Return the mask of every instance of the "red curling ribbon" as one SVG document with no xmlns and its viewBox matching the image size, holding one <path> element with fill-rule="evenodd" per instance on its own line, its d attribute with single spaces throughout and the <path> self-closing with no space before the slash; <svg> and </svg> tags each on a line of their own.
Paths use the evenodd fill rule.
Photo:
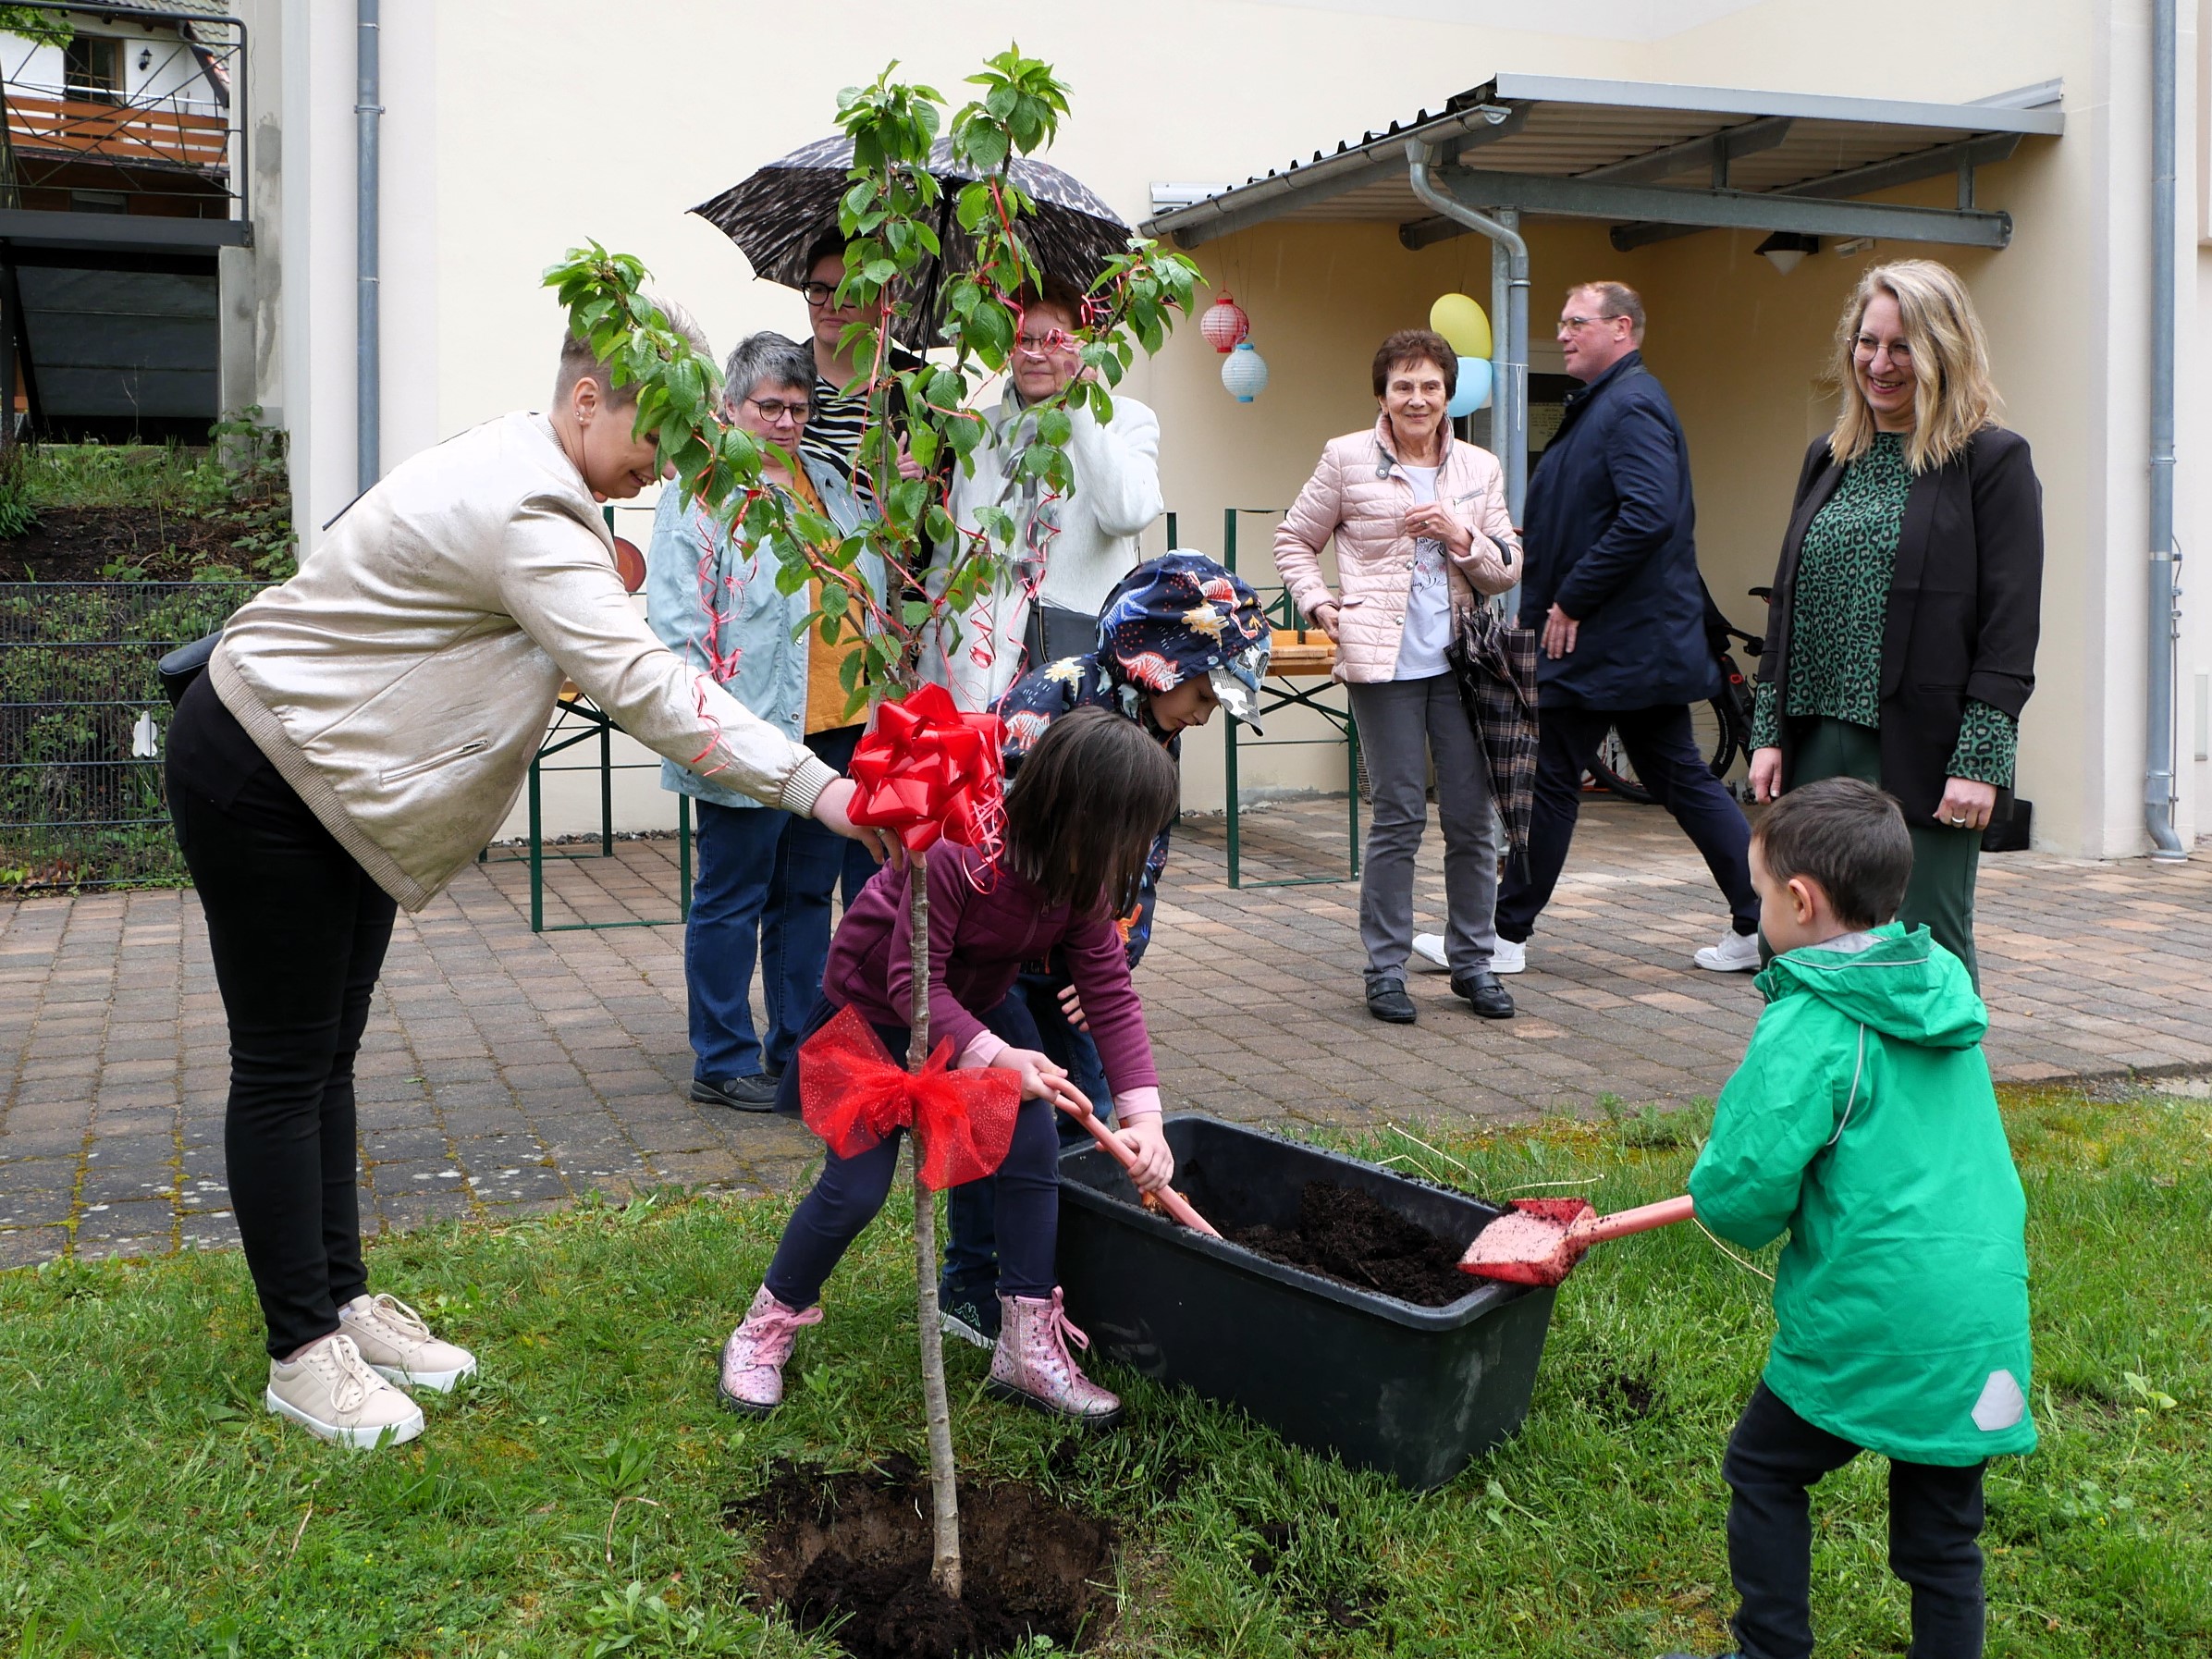
<svg viewBox="0 0 2212 1659">
<path fill-rule="evenodd" d="M 933 1191 L 992 1175 L 1006 1157 L 1020 1105 L 1020 1079 L 1004 1068 L 951 1071 L 951 1040 L 940 1041 L 919 1075 L 911 1074 L 892 1059 L 871 1026 L 849 1004 L 800 1047 L 802 1119 L 840 1158 L 853 1158 L 870 1149 L 901 1127 L 914 1131 L 919 1150 L 919 1179 Z"/>
<path fill-rule="evenodd" d="M 996 715 L 961 713 L 945 689 L 930 683 L 878 708 L 873 729 L 861 739 L 848 770 L 858 788 L 850 814 L 853 823 L 893 830 L 911 852 L 922 852 L 942 837 L 989 854 L 995 851 L 1003 785 L 1002 766 L 1002 727 Z"/>
</svg>

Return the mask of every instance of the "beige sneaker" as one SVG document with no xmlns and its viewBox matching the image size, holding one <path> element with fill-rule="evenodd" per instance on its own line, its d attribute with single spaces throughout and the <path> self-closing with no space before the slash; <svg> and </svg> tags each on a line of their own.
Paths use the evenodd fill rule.
<svg viewBox="0 0 2212 1659">
<path fill-rule="evenodd" d="M 467 1350 L 435 1338 L 419 1314 L 390 1295 L 363 1295 L 339 1309 L 341 1328 L 353 1341 L 364 1361 L 389 1382 L 449 1393 L 462 1379 L 475 1374 L 478 1363 Z"/>
<path fill-rule="evenodd" d="M 364 1363 L 351 1337 L 340 1331 L 313 1345 L 291 1362 L 272 1360 L 264 1401 L 268 1411 L 291 1419 L 323 1440 L 363 1449 L 412 1441 L 424 1432 L 424 1417 L 413 1401 Z"/>
</svg>

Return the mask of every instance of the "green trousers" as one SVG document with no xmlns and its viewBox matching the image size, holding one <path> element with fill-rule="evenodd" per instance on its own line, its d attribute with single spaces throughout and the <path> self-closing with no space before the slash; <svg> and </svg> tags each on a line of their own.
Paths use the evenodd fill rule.
<svg viewBox="0 0 2212 1659">
<path fill-rule="evenodd" d="M 1912 870 L 1897 919 L 1908 928 L 1926 924 L 1935 939 L 1960 959 L 1979 990 L 1978 964 L 1973 940 L 1975 891 L 1983 831 L 1907 820 L 1914 856 Z M 1849 776 L 1879 786 L 1879 740 L 1876 731 L 1848 721 L 1812 717 L 1794 721 L 1792 763 L 1784 787 L 1790 788 L 1833 777 Z"/>
</svg>

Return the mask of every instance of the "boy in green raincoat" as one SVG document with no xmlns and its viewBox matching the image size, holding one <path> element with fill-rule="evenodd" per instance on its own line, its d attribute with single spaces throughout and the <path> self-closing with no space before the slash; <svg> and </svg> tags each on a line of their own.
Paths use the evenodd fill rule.
<svg viewBox="0 0 2212 1659">
<path fill-rule="evenodd" d="M 1765 1371 L 1733 1432 L 1726 1457 L 1730 1567 L 1741 1604 L 1733 1627 L 1742 1659 L 1810 1659 L 1810 1487 L 1865 1449 L 1890 1458 L 1890 1567 L 1911 1587 L 1912 1659 L 1976 1659 L 1983 1653 L 1982 1478 L 1987 1458 L 2034 1449 L 2023 1199 L 1981 1048 L 1987 1016 L 1960 962 L 1919 927 L 1908 933 L 1892 921 L 1911 868 L 1911 841 L 1896 801 L 1860 780 L 1839 777 L 1782 795 L 1754 832 L 1750 860 L 1765 938 L 1777 955 L 1755 983 L 1768 1000 L 1741 1065 L 1725 1088 L 1690 1185 L 1700 1220 L 1718 1235 L 1754 1248 L 1788 1231 L 1773 1290 L 1777 1326 Z"/>
</svg>

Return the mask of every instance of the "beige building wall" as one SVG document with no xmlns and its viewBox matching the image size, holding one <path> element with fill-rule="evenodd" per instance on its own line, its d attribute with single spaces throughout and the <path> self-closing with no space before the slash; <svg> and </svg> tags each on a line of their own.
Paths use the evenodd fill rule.
<svg viewBox="0 0 2212 1659">
<path fill-rule="evenodd" d="M 1056 63 L 1074 87 L 1075 115 L 1051 157 L 1138 222 L 1154 180 L 1235 180 L 1406 116 L 1502 70 L 1960 102 L 2062 77 L 2069 131 L 1981 174 L 1981 203 L 2014 213 L 2014 245 L 1998 254 L 1885 244 L 1871 258 L 1929 252 L 1966 272 L 1989 323 L 2010 420 L 2032 438 L 2045 484 L 2050 554 L 2039 692 L 2026 717 L 2022 776 L 2045 845 L 2106 854 L 2140 849 L 2144 616 L 2148 0 L 1868 0 L 1837 49 L 1835 11 L 1815 0 L 1647 6 L 1566 14 L 1633 40 L 1500 28 L 1519 7 L 1468 6 L 1457 22 L 1365 6 L 1135 0 L 1109 32 L 1080 6 L 1023 16 L 1021 44 Z M 1003 7 L 856 0 L 826 32 L 817 14 L 699 0 L 654 0 L 639 27 L 612 30 L 583 0 L 385 0 L 384 463 L 509 409 L 543 400 L 560 319 L 538 275 L 587 236 L 640 255 L 723 348 L 763 326 L 804 336 L 804 308 L 791 291 L 754 281 L 728 240 L 684 210 L 782 152 L 830 130 L 837 89 L 889 61 L 957 96 L 962 75 L 1007 40 Z M 1453 287 L 1488 300 L 1488 245 L 1473 238 L 1407 254 L 1389 226 L 1269 226 L 1203 246 L 1195 256 L 1249 311 L 1273 380 L 1257 403 L 1236 406 L 1219 388 L 1218 360 L 1188 327 L 1130 386 L 1162 416 L 1165 492 L 1185 545 L 1217 552 L 1223 508 L 1284 506 L 1327 437 L 1371 420 L 1367 359 L 1383 332 L 1424 320 L 1431 299 Z M 1741 623 L 1760 620 L 1742 589 L 1767 575 L 1800 455 L 1825 418 L 1816 389 L 1837 306 L 1866 260 L 1822 253 L 1785 278 L 1750 252 L 1756 236 L 1711 231 L 1618 257 L 1600 223 L 1533 227 L 1538 345 L 1566 281 L 1604 270 L 1642 287 L 1654 313 L 1648 354 L 1681 407 L 1696 468 L 1703 555 L 1716 596 Z M 317 526 L 352 497 L 352 8 L 262 0 L 283 10 L 283 404 L 295 433 L 302 523 Z M 2210 411 L 2200 366 L 2212 275 L 2183 265 L 2181 543 L 2205 546 L 2195 460 Z M 2199 822 L 2195 688 L 2212 656 L 2201 604 L 2192 607 L 2181 688 L 2185 828 Z M 1247 788 L 1327 786 L 1341 762 L 1315 747 L 1247 754 Z M 2182 203 L 2202 202 L 2201 55 L 2193 14 L 2184 58 Z M 1186 801 L 1202 809 L 1221 801 L 1218 731 L 1187 745 Z M 621 791 L 626 828 L 673 822 L 670 802 L 639 772 Z M 1247 520 L 1241 568 L 1270 579 L 1261 521 Z M 2195 261 L 2201 213 L 2184 212 L 2183 243 Z M 1942 180 L 1899 199 L 1948 201 Z M 645 513 L 626 511 L 622 531 L 642 543 Z"/>
</svg>

